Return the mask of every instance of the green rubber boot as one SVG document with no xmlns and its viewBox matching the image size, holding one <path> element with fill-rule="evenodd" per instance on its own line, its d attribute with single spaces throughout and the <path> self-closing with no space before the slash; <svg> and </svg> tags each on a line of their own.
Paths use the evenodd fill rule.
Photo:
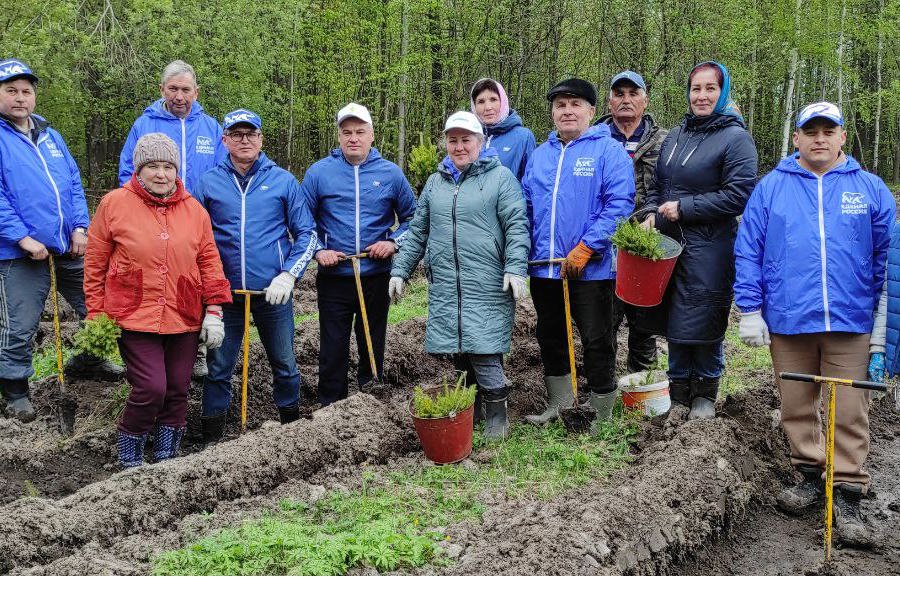
<svg viewBox="0 0 900 600">
<path fill-rule="evenodd" d="M 558 418 L 559 414 L 559 410 L 573 407 L 574 401 L 574 397 L 571 386 L 571 378 L 569 374 L 559 376 L 548 376 L 544 378 L 548 394 L 547 407 L 540 415 L 529 415 L 525 417 L 526 421 L 532 424 L 542 426 Z"/>
<path fill-rule="evenodd" d="M 592 431 L 596 430 L 599 423 L 609 421 L 612 416 L 612 412 L 616 401 L 617 391 L 615 389 L 609 392 L 601 394 L 591 392 L 589 398 L 590 403 L 596 412 L 596 416 L 592 424 Z"/>
</svg>

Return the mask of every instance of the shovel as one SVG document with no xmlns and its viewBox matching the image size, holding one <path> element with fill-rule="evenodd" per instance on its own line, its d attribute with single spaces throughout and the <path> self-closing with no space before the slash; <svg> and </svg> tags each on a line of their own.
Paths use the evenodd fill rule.
<svg viewBox="0 0 900 600">
<path fill-rule="evenodd" d="M 361 279 L 359 264 L 359 260 L 363 258 L 368 258 L 368 253 L 364 252 L 359 254 L 343 257 L 339 260 L 351 260 L 353 268 L 355 281 L 362 318 L 365 338 L 367 346 L 371 371 L 373 375 L 374 380 L 377 381 L 378 377 L 376 362 L 373 345 L 371 339 Z"/>
<path fill-rule="evenodd" d="M 243 342 L 242 381 L 241 406 L 241 430 L 242 434 L 246 430 L 247 418 L 247 401 L 248 379 L 249 345 L 249 331 L 251 307 L 251 297 L 255 295 L 265 295 L 264 291 L 237 289 L 232 293 L 244 296 L 244 319 Z"/>
<path fill-rule="evenodd" d="M 57 376 L 59 387 L 59 395 L 56 403 L 59 410 L 59 424 L 60 432 L 64 435 L 71 436 L 74 431 L 76 404 L 67 394 L 65 385 L 62 344 L 60 329 L 59 308 L 54 258 L 52 254 L 48 255 L 53 313 L 53 322 L 57 363 Z"/>
</svg>

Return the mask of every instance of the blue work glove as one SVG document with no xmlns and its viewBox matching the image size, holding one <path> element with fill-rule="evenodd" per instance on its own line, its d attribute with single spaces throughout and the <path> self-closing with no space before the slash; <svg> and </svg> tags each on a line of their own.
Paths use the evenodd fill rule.
<svg viewBox="0 0 900 600">
<path fill-rule="evenodd" d="M 877 382 L 883 382 L 885 375 L 885 354 L 881 352 L 871 353 L 870 362 L 868 368 L 868 374 L 870 381 Z"/>
</svg>

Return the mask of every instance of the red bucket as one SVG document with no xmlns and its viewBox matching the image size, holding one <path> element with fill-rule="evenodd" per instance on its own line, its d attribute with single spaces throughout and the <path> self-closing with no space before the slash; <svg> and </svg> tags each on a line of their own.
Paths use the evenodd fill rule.
<svg viewBox="0 0 900 600">
<path fill-rule="evenodd" d="M 446 417 L 434 418 L 420 418 L 414 415 L 412 400 L 409 406 L 409 410 L 411 415 L 426 458 L 437 464 L 447 464 L 459 462 L 468 457 L 472 450 L 473 427 L 474 405 L 458 413 Z"/>
<path fill-rule="evenodd" d="M 640 307 L 658 306 L 661 302 L 678 257 L 683 250 L 680 243 L 662 234 L 662 246 L 664 253 L 664 258 L 656 261 L 633 255 L 621 249 L 617 252 L 616 296 L 628 304 Z"/>
</svg>

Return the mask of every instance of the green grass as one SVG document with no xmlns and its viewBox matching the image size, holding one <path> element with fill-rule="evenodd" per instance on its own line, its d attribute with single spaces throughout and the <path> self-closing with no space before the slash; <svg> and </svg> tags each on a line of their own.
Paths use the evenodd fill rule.
<svg viewBox="0 0 900 600">
<path fill-rule="evenodd" d="M 559 423 L 543 429 L 522 425 L 513 428 L 510 436 L 504 443 L 489 443 L 477 432 L 474 441 L 476 450 L 484 448 L 487 458 L 474 465 L 427 466 L 382 474 L 366 472 L 359 490 L 335 492 L 312 505 L 283 499 L 279 510 L 201 539 L 184 548 L 163 554 L 154 561 L 153 572 L 158 575 L 338 575 L 358 566 L 370 566 L 382 572 L 447 562 L 438 543 L 448 540 L 443 527 L 456 522 L 481 519 L 485 496 L 495 492 L 515 496 L 547 498 L 595 480 L 605 478 L 629 462 L 629 443 L 637 430 L 632 417 L 618 416 L 594 435 L 568 436 Z"/>
<path fill-rule="evenodd" d="M 427 280 L 423 278 L 408 281 L 402 301 L 398 304 L 392 304 L 389 310 L 388 323 L 393 324 L 419 317 L 427 316 L 428 288 Z"/>
<path fill-rule="evenodd" d="M 733 325 L 728 328 L 725 339 L 726 367 L 722 376 L 719 395 L 723 397 L 747 389 L 755 382 L 754 374 L 758 372 L 772 371 L 771 357 L 768 346 L 758 347 L 751 347 L 743 344 L 738 336 L 737 326 Z"/>
</svg>

